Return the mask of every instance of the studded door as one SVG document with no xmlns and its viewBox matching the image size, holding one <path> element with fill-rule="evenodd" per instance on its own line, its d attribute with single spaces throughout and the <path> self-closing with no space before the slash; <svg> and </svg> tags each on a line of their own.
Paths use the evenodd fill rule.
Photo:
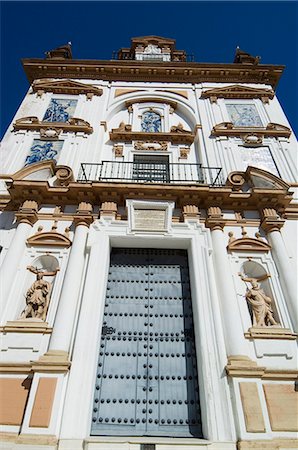
<svg viewBox="0 0 298 450">
<path fill-rule="evenodd" d="M 202 437 L 200 414 L 199 396 L 190 286 L 186 251 L 181 250 L 155 249 L 112 249 L 107 291 L 92 415 L 92 435 L 134 435 L 195 436 Z"/>
</svg>

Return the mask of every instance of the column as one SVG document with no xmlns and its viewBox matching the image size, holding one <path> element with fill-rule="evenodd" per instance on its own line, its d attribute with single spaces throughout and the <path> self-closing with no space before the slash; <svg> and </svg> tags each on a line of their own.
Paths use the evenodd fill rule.
<svg viewBox="0 0 298 450">
<path fill-rule="evenodd" d="M 93 221 L 92 212 L 92 208 L 90 204 L 82 202 L 79 206 L 77 213 L 74 219 L 75 227 L 75 231 L 66 271 L 65 274 L 57 312 L 49 347 L 49 352 L 46 354 L 52 357 L 55 352 L 65 357 L 69 353 L 71 342 L 75 319 L 77 312 L 80 291 L 81 287 L 83 271 L 85 262 L 85 251 L 89 225 Z"/>
<path fill-rule="evenodd" d="M 9 248 L 2 263 L 0 271 L 2 305 L 1 309 L 3 313 L 9 299 L 9 295 L 13 285 L 17 267 L 23 256 L 26 246 L 26 241 L 31 231 L 34 224 L 38 219 L 37 215 L 38 207 L 37 202 L 28 200 L 23 203 L 16 215 L 18 223 L 17 227 Z"/>
<path fill-rule="evenodd" d="M 293 269 L 293 262 L 290 260 L 280 231 L 284 224 L 284 220 L 279 219 L 275 210 L 271 209 L 264 209 L 263 214 L 264 218 L 261 225 L 264 230 L 267 234 L 268 240 L 272 248 L 272 256 L 278 271 L 282 287 L 290 315 L 294 330 L 298 330 L 298 324 L 297 279 L 295 276 Z"/>
<path fill-rule="evenodd" d="M 93 236 L 94 240 L 91 244 L 90 253 L 87 270 L 84 292 L 77 329 L 73 354 L 73 360 L 68 382 L 64 407 L 64 412 L 60 437 L 62 440 L 71 438 L 82 439 L 89 433 L 90 427 L 90 410 L 94 393 L 95 383 L 95 375 L 98 356 L 99 337 L 99 331 L 101 327 L 104 310 L 106 283 L 109 267 L 109 238 L 104 232 L 96 231 Z M 80 395 L 76 394 L 80 391 Z"/>
<path fill-rule="evenodd" d="M 247 353 L 247 345 L 244 338 L 244 333 L 242 328 L 236 294 L 232 276 L 229 271 L 230 265 L 224 240 L 223 230 L 225 223 L 222 217 L 220 208 L 216 207 L 208 208 L 208 218 L 205 225 L 211 230 L 211 234 L 213 247 L 213 257 L 217 287 L 221 308 L 221 315 L 223 320 L 226 348 L 228 356 L 245 356 Z"/>
</svg>

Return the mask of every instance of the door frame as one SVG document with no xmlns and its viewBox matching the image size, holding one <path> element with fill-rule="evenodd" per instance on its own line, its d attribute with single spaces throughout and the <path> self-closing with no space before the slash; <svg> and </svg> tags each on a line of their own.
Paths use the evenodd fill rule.
<svg viewBox="0 0 298 450">
<path fill-rule="evenodd" d="M 87 440 L 90 435 L 93 398 L 100 343 L 100 331 L 102 327 L 108 273 L 110 262 L 110 252 L 112 247 L 142 248 L 167 248 L 187 250 L 189 269 L 198 370 L 198 380 L 200 392 L 201 416 L 204 439 L 211 441 L 231 441 L 236 439 L 235 428 L 228 382 L 224 369 L 227 361 L 222 322 L 220 318 L 220 308 L 211 254 L 210 231 L 197 221 L 180 224 L 173 224 L 170 233 L 145 232 L 136 234 L 129 231 L 127 222 L 118 222 L 100 218 L 91 225 L 87 242 L 88 256 L 85 273 L 84 290 L 73 343 L 73 364 L 70 372 L 65 400 L 60 439 L 69 439 L 76 436 Z M 87 356 L 85 351 L 86 345 L 90 349 Z M 188 438 L 197 442 L 197 438 Z"/>
</svg>

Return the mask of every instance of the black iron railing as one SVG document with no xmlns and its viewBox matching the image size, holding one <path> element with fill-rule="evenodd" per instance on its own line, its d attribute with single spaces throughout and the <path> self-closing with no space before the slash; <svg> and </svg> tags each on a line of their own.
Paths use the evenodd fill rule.
<svg viewBox="0 0 298 450">
<path fill-rule="evenodd" d="M 193 164 L 185 163 L 185 164 L 161 162 L 156 163 L 152 162 L 142 162 L 138 161 L 130 162 L 103 161 L 99 164 L 89 163 L 82 163 L 78 178 L 78 182 L 94 182 L 98 181 L 107 182 L 153 183 L 199 184 L 203 185 L 220 186 L 224 184 L 221 172 L 221 168 L 204 167 L 200 164 Z"/>
</svg>

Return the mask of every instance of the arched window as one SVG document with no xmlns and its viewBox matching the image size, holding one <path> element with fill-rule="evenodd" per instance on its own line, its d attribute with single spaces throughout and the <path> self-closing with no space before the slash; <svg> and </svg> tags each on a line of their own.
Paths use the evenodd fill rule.
<svg viewBox="0 0 298 450">
<path fill-rule="evenodd" d="M 143 132 L 152 132 L 152 133 L 161 131 L 161 116 L 157 113 L 153 111 L 147 111 L 142 114 L 141 128 Z"/>
</svg>

